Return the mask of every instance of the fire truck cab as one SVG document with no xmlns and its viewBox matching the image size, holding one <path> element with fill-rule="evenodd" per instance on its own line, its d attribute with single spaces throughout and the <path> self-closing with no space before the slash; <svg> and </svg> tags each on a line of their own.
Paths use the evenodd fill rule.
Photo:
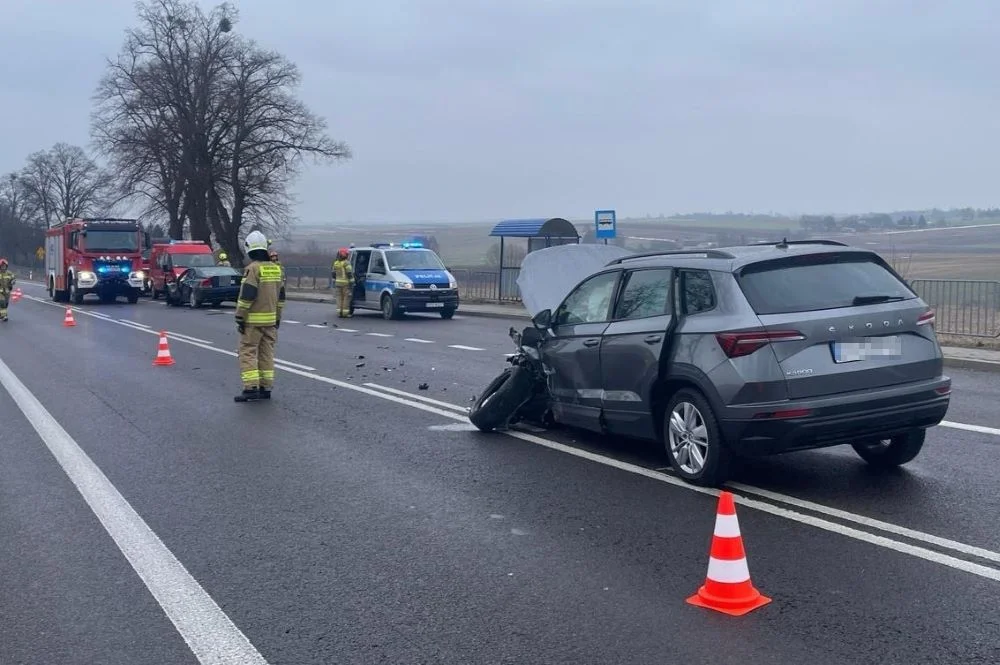
<svg viewBox="0 0 1000 665">
<path fill-rule="evenodd" d="M 167 284 L 178 278 L 186 269 L 193 267 L 210 267 L 216 264 L 215 258 L 211 247 L 202 241 L 158 239 L 153 243 L 150 259 L 150 267 L 149 278 L 151 295 L 154 300 L 167 293 Z"/>
<path fill-rule="evenodd" d="M 78 305 L 83 303 L 86 294 L 97 294 L 102 302 L 113 302 L 120 296 L 126 297 L 131 304 L 137 303 L 145 278 L 141 267 L 142 233 L 137 220 L 110 218 L 70 218 L 46 230 L 46 273 L 49 295 L 56 301 L 70 301 Z"/>
</svg>

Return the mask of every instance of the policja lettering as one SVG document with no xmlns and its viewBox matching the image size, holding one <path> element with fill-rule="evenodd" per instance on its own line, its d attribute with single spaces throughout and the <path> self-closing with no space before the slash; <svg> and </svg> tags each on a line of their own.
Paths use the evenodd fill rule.
<svg viewBox="0 0 1000 665">
<path fill-rule="evenodd" d="M 239 293 L 235 318 L 240 336 L 238 353 L 243 391 L 233 399 L 238 402 L 244 402 L 270 398 L 274 382 L 274 352 L 281 315 L 285 300 L 284 276 L 282 268 L 268 260 L 267 241 L 264 235 L 257 230 L 247 236 L 245 246 L 251 262 L 245 270 Z"/>
</svg>

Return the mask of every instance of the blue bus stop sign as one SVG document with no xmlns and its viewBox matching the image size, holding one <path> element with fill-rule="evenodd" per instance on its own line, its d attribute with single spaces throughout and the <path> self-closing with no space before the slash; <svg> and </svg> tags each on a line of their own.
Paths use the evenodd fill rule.
<svg viewBox="0 0 1000 665">
<path fill-rule="evenodd" d="M 597 210 L 595 213 L 595 227 L 597 239 L 614 239 L 616 236 L 616 214 L 614 210 Z"/>
</svg>

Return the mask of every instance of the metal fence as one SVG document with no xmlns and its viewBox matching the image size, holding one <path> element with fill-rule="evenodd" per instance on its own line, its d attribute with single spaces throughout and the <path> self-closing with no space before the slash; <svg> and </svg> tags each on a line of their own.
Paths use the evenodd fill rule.
<svg viewBox="0 0 1000 665">
<path fill-rule="evenodd" d="M 519 268 L 504 268 L 501 280 L 499 269 L 454 268 L 450 270 L 459 285 L 460 296 L 465 300 L 471 301 L 514 302 L 520 301 L 520 293 L 516 283 L 519 272 Z M 301 290 L 332 290 L 333 282 L 329 266 L 285 266 L 287 284 L 290 289 Z"/>
<path fill-rule="evenodd" d="M 939 333 L 963 336 L 992 338 L 1000 337 L 1000 281 L 935 279 L 913 279 L 908 283 L 936 312 L 936 329 Z M 522 299 L 516 283 L 520 268 L 504 268 L 502 272 L 497 268 L 454 268 L 450 270 L 458 282 L 461 296 L 464 300 L 486 302 L 517 302 Z M 285 266 L 289 288 L 300 290 L 330 290 L 333 285 L 329 266 Z"/>
<path fill-rule="evenodd" d="M 911 287 L 936 313 L 935 329 L 940 333 L 962 336 L 994 338 L 1000 336 L 1000 281 L 936 279 L 914 279 L 909 282 Z"/>
</svg>

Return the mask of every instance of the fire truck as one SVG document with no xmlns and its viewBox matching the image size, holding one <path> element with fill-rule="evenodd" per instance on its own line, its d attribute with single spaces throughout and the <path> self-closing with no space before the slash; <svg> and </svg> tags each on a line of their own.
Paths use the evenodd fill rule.
<svg viewBox="0 0 1000 665">
<path fill-rule="evenodd" d="M 71 301 L 78 305 L 83 303 L 86 294 L 96 294 L 102 302 L 114 302 L 119 296 L 126 297 L 131 305 L 137 302 L 145 282 L 145 274 L 141 269 L 143 242 L 143 235 L 137 220 L 112 218 L 70 218 L 46 230 L 46 270 L 49 295 L 57 302 Z"/>
</svg>

